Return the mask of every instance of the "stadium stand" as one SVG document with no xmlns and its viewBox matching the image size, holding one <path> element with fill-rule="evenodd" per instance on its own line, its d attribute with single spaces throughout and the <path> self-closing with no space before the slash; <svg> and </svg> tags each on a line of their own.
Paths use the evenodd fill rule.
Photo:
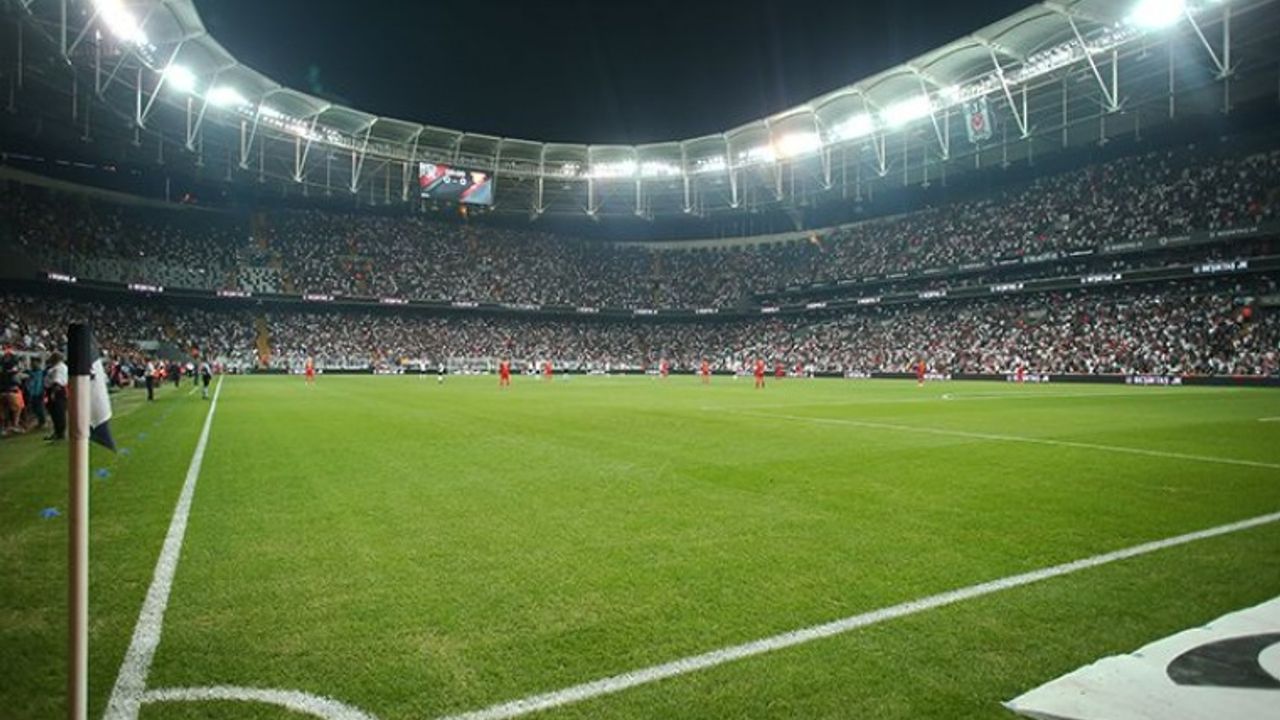
<svg viewBox="0 0 1280 720">
<path fill-rule="evenodd" d="M 1020 367 L 1032 372 L 1074 374 L 1181 374 L 1274 376 L 1280 374 L 1280 316 L 1258 310 L 1259 301 L 1278 293 L 1274 275 L 1240 281 L 1211 279 L 933 304 L 886 306 L 836 317 L 689 323 L 518 320 L 497 318 L 426 317 L 419 314 L 273 311 L 265 316 L 270 329 L 272 366 L 295 370 L 310 355 L 323 367 L 348 369 L 434 367 L 454 357 L 513 358 L 523 362 L 550 360 L 569 370 L 632 370 L 652 367 L 665 357 L 676 369 L 693 370 L 705 357 L 719 371 L 737 371 L 759 358 L 791 368 L 801 365 L 822 373 L 905 372 L 922 358 L 938 373 L 1009 373 Z M 3 342 L 20 349 L 45 350 L 55 346 L 68 319 L 91 318 L 106 346 L 125 358 L 138 359 L 137 340 L 161 341 L 200 351 L 226 365 L 248 369 L 260 358 L 254 316 L 244 311 L 217 312 L 151 304 L 127 306 L 10 296 L 0 299 L 6 321 Z"/>
<path fill-rule="evenodd" d="M 537 231 L 443 222 L 416 217 L 284 210 L 251 217 L 186 209 L 166 214 L 81 200 L 75 213 L 66 213 L 66 200 L 20 189 L 9 189 L 3 198 L 22 249 L 47 270 L 100 280 L 211 290 L 227 288 L 262 294 L 287 292 L 428 300 L 635 308 L 743 307 L 782 288 L 927 270 L 953 271 L 964 263 L 989 263 L 1193 232 L 1257 228 L 1277 219 L 1276 191 L 1280 186 L 1280 151 L 1241 154 L 1191 147 L 1116 160 L 1037 180 L 1026 187 L 904 215 L 821 232 L 784 244 L 744 247 L 728 241 L 717 249 L 685 253 L 567 238 Z"/>
</svg>

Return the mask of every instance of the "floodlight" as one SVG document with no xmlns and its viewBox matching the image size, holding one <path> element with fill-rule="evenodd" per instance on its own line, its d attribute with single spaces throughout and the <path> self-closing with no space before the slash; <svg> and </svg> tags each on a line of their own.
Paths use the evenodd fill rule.
<svg viewBox="0 0 1280 720">
<path fill-rule="evenodd" d="M 1139 28 L 1152 29 L 1157 29 L 1169 26 L 1178 21 L 1185 11 L 1186 5 L 1185 0 L 1139 0 L 1127 18 L 1127 22 Z"/>
<path fill-rule="evenodd" d="M 636 174 L 637 166 L 635 160 L 620 160 L 620 161 L 593 163 L 590 172 L 590 176 L 594 178 L 614 178 L 631 177 Z"/>
<path fill-rule="evenodd" d="M 728 165 L 726 158 L 721 155 L 717 155 L 699 159 L 695 163 L 695 172 L 721 172 L 727 169 Z"/>
<path fill-rule="evenodd" d="M 830 133 L 833 140 L 844 140 L 853 139 L 871 134 L 875 130 L 874 119 L 868 113 L 859 113 L 832 126 Z"/>
<path fill-rule="evenodd" d="M 822 146 L 821 138 L 814 132 L 799 132 L 787 134 L 778 139 L 775 145 L 776 153 L 783 157 L 789 158 L 814 152 Z"/>
<path fill-rule="evenodd" d="M 93 0 L 93 4 L 99 18 L 109 31 L 120 40 L 140 45 L 147 44 L 148 38 L 133 15 L 124 5 L 123 0 Z"/>
<path fill-rule="evenodd" d="M 749 163 L 764 163 L 776 161 L 776 154 L 774 148 L 770 145 L 762 145 L 747 150 L 741 153 L 740 157 Z"/>
<path fill-rule="evenodd" d="M 171 86 L 177 90 L 187 93 L 194 91 L 196 85 L 197 79 L 194 73 L 188 68 L 182 65 L 170 65 L 164 72 L 165 81 Z"/>
<path fill-rule="evenodd" d="M 680 168 L 672 163 L 660 161 L 646 161 L 641 164 L 640 169 L 641 176 L 646 177 L 651 177 L 674 176 L 680 174 Z"/>
<path fill-rule="evenodd" d="M 897 127 L 926 116 L 931 112 L 931 104 L 929 98 L 924 94 L 891 104 L 881 114 L 881 118 L 889 127 Z"/>
<path fill-rule="evenodd" d="M 218 107 L 226 107 L 243 106 L 248 104 L 247 100 L 239 91 L 232 87 L 223 85 L 219 85 L 210 89 L 207 95 L 208 102 Z"/>
</svg>

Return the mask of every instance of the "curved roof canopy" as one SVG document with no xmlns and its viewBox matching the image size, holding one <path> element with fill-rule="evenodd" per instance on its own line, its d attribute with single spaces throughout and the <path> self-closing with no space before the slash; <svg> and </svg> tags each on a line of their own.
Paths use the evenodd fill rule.
<svg viewBox="0 0 1280 720">
<path fill-rule="evenodd" d="M 66 0 L 83 19 L 82 35 L 95 28 L 122 53 L 159 75 L 166 102 L 184 102 L 183 95 L 196 100 L 214 121 L 247 122 L 273 132 L 396 160 L 454 162 L 514 175 L 601 179 L 676 178 L 813 155 L 831 146 L 878 136 L 933 119 L 936 129 L 939 114 L 976 98 L 994 94 L 1015 106 L 1013 90 L 1055 70 L 1078 63 L 1093 64 L 1092 57 L 1123 46 L 1152 30 L 1223 4 L 1229 0 L 1046 0 L 920 56 L 778 114 L 714 135 L 638 146 L 558 144 L 472 133 L 371 114 L 286 87 L 239 61 L 208 33 L 192 0 Z M 28 10 L 41 0 L 23 0 Z"/>
</svg>

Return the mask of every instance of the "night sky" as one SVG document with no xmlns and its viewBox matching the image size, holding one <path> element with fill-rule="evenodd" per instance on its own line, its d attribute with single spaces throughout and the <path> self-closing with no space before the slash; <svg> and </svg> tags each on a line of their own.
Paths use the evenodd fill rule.
<svg viewBox="0 0 1280 720">
<path fill-rule="evenodd" d="M 804 0 L 798 3 L 763 0 L 319 0 L 195 0 L 209 29 L 238 58 L 282 83 L 371 112 L 468 131 L 547 141 L 630 144 L 686 138 L 725 130 L 787 108 L 901 62 L 1027 6 L 1029 0 L 938 1 L 934 0 Z"/>
</svg>

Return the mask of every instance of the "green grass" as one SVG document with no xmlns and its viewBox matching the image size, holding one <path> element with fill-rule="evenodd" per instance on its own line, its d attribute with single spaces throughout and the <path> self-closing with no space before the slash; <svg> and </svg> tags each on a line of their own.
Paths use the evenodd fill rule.
<svg viewBox="0 0 1280 720">
<path fill-rule="evenodd" d="M 627 378 L 519 379 L 508 393 L 487 378 L 322 377 L 314 389 L 293 378 L 229 378 L 223 388 L 149 687 L 226 685 L 294 689 L 333 697 L 386 720 L 424 720 L 547 691 L 971 584 L 1280 510 L 1280 470 L 805 420 L 817 418 L 1001 434 L 1280 463 L 1280 423 L 1257 422 L 1280 414 L 1280 391 L 983 384 L 788 380 L 754 392 L 749 381 Z M 554 718 L 1003 718 L 999 702 L 1075 668 L 1280 594 L 1280 525 L 1270 525 L 1082 572 L 548 712 Z M 208 405 L 182 388 L 145 407 L 130 397 L 115 424 L 130 457 L 94 456 L 95 467 L 113 463 L 113 477 L 93 484 L 92 714 L 100 715 L 123 657 Z M 5 718 L 61 716 L 65 631 L 65 519 L 41 520 L 39 509 L 67 502 L 62 452 L 27 439 L 0 443 L 0 702 Z M 299 717 L 263 705 L 209 703 L 145 705 L 143 720 Z"/>
</svg>

